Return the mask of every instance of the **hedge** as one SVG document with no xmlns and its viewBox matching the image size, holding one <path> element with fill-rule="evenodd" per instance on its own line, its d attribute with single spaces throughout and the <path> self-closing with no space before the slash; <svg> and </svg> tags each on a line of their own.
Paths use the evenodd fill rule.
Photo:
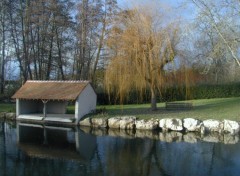
<svg viewBox="0 0 240 176">
<path fill-rule="evenodd" d="M 212 85 L 201 85 L 189 87 L 187 89 L 188 94 L 186 97 L 186 87 L 182 86 L 181 87 L 177 86 L 173 87 L 170 87 L 163 90 L 157 96 L 158 103 L 159 102 L 166 102 L 183 100 L 190 99 L 200 99 L 219 98 L 236 97 L 240 97 L 240 83 L 231 83 L 233 84 Z M 135 91 L 131 91 L 123 103 L 126 104 L 132 104 L 149 103 L 151 98 L 150 95 L 150 91 L 147 91 L 144 97 L 140 98 L 137 92 Z M 110 96 L 110 100 L 109 101 L 109 96 L 105 93 L 98 93 L 98 103 L 99 105 L 108 104 L 118 104 L 120 103 L 119 99 L 115 98 L 114 94 Z"/>
</svg>

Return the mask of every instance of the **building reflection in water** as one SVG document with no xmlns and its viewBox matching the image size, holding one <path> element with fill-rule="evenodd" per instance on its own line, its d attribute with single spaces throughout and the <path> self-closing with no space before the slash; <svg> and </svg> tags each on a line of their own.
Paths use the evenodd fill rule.
<svg viewBox="0 0 240 176">
<path fill-rule="evenodd" d="M 43 158 L 51 158 L 71 160 L 75 160 L 85 162 L 89 161 L 93 156 L 96 149 L 96 136 L 86 134 L 77 129 L 72 128 L 60 127 L 46 126 L 29 124 L 17 123 L 17 140 L 19 148 L 29 156 Z"/>
</svg>

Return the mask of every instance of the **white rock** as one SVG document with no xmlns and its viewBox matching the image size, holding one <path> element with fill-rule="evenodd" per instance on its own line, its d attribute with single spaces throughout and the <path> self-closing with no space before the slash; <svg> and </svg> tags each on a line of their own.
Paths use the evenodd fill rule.
<svg viewBox="0 0 240 176">
<path fill-rule="evenodd" d="M 159 127 L 162 128 L 163 131 L 171 130 L 174 131 L 182 131 L 183 129 L 182 120 L 180 119 L 161 119 L 159 122 Z"/>
<path fill-rule="evenodd" d="M 200 133 L 204 135 L 206 130 L 202 122 L 201 124 Z"/>
<path fill-rule="evenodd" d="M 191 118 L 187 118 L 183 120 L 183 125 L 185 129 L 186 127 L 186 131 L 200 131 L 201 129 L 201 122 L 198 120 Z"/>
<path fill-rule="evenodd" d="M 224 132 L 230 133 L 230 134 L 234 135 L 239 133 L 239 129 L 240 127 L 238 122 L 229 120 L 225 120 L 223 121 L 224 125 Z"/>
<path fill-rule="evenodd" d="M 107 119 L 103 118 L 93 118 L 91 119 L 92 125 L 92 127 L 101 128 L 106 128 L 108 126 L 107 121 Z"/>
<path fill-rule="evenodd" d="M 163 131 L 167 131 L 168 129 L 166 127 L 166 119 L 161 119 L 159 122 L 159 126 Z"/>
<path fill-rule="evenodd" d="M 151 119 L 149 120 L 138 120 L 134 123 L 136 123 L 136 129 L 147 130 L 152 130 L 157 129 L 159 125 L 159 121 L 156 119 Z"/>
<path fill-rule="evenodd" d="M 125 117 L 121 117 L 120 124 L 120 129 L 134 129 L 135 127 L 135 125 L 136 117 L 131 116 L 127 116 Z"/>
<path fill-rule="evenodd" d="M 145 126 L 146 120 L 138 120 L 134 123 L 136 123 L 136 129 L 145 129 Z"/>
<path fill-rule="evenodd" d="M 5 116 L 6 119 L 12 120 L 16 119 L 16 113 L 6 113 Z"/>
<path fill-rule="evenodd" d="M 0 119 L 4 119 L 6 115 L 6 114 L 7 113 L 3 112 L 1 113 L 0 114 Z"/>
<path fill-rule="evenodd" d="M 82 120 L 81 119 L 79 123 L 80 125 L 81 126 L 91 126 L 92 125 L 91 120 L 91 118 L 87 117 L 89 118 L 86 118 Z"/>
<path fill-rule="evenodd" d="M 121 117 L 111 117 L 113 118 L 109 118 L 108 121 L 108 127 L 110 128 L 119 129 L 120 127 L 120 123 Z"/>
<path fill-rule="evenodd" d="M 204 120 L 203 122 L 203 126 L 204 126 L 206 131 L 211 132 L 217 132 L 222 133 L 223 129 L 223 123 L 217 120 L 210 119 L 208 120 Z"/>
</svg>

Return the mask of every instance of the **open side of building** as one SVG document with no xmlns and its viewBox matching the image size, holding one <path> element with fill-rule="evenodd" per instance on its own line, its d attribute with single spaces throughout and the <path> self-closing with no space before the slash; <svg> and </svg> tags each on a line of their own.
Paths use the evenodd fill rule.
<svg viewBox="0 0 240 176">
<path fill-rule="evenodd" d="M 97 96 L 89 81 L 27 81 L 13 96 L 12 98 L 16 99 L 16 112 L 17 120 L 25 120 L 38 121 L 49 122 L 78 123 L 81 118 L 85 115 L 95 110 L 96 106 Z M 66 114 L 66 109 L 69 102 L 75 103 L 75 114 Z"/>
</svg>

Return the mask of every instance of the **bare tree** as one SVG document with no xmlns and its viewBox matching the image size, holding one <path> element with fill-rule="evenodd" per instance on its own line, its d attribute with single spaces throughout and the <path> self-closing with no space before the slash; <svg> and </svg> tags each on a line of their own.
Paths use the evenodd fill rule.
<svg viewBox="0 0 240 176">
<path fill-rule="evenodd" d="M 117 8 L 117 0 L 82 0 L 78 5 L 76 23 L 77 21 L 76 30 L 76 48 L 73 68 L 76 79 L 90 79 L 95 83 L 96 72 L 99 62 L 103 54 L 103 50 L 108 33 L 108 32 L 111 27 L 111 23 L 114 15 L 115 15 Z"/>
<path fill-rule="evenodd" d="M 49 0 L 51 1 L 43 0 L 39 1 L 31 0 L 24 1 L 18 0 L 11 0 L 11 11 L 9 11 L 11 32 L 12 45 L 15 51 L 15 56 L 19 64 L 21 75 L 24 82 L 28 79 L 65 79 L 65 74 L 64 69 L 70 56 L 68 54 L 69 50 L 70 32 L 72 29 L 72 24 L 70 15 L 72 4 L 69 0 Z"/>
<path fill-rule="evenodd" d="M 93 56 L 96 51 L 95 45 L 92 44 L 95 42 L 96 30 L 99 23 L 99 12 L 101 9 L 101 2 L 96 0 L 96 4 L 94 1 L 87 0 L 83 0 L 78 4 L 78 8 L 76 32 L 77 37 L 76 44 L 75 65 L 72 65 L 76 67 L 74 70 L 76 70 L 76 79 L 88 79 L 89 75 L 90 65 L 92 61 L 93 57 Z"/>
<path fill-rule="evenodd" d="M 16 60 L 19 67 L 21 82 L 24 82 L 28 79 L 46 80 L 53 79 L 90 79 L 95 80 L 97 70 L 100 62 L 106 52 L 104 52 L 105 43 L 111 24 L 111 20 L 117 7 L 117 0 L 82 0 L 78 2 L 70 0 L 13 0 L 9 1 L 3 0 L 0 5 L 4 5 L 5 1 L 9 4 L 8 9 L 3 12 L 4 8 L 1 8 L 1 36 L 6 38 L 6 34 L 3 28 L 8 27 L 9 40 L 8 44 L 11 49 L 11 60 Z M 1 57 L 1 61 L 4 61 L 6 48 L 4 49 L 6 42 L 2 42 L 4 38 L 1 38 Z M 79 9 L 76 11 L 72 10 L 75 5 Z M 76 15 L 77 19 L 73 19 L 74 15 Z M 4 69 L 2 62 L 0 65 Z M 7 19 L 4 22 L 3 18 Z M 5 24 L 7 20 L 8 25 Z"/>
<path fill-rule="evenodd" d="M 231 56 L 240 67 L 239 55 L 238 52 L 240 40 L 239 29 L 239 20 L 240 4 L 238 0 L 222 0 L 218 1 L 196 0 L 191 0 L 196 7 L 197 7 L 199 11 L 198 16 L 199 21 L 201 22 L 209 25 L 213 32 L 217 34 L 221 40 L 222 44 L 227 49 Z"/>
<path fill-rule="evenodd" d="M 0 93 L 3 94 L 4 92 L 4 81 L 5 75 L 4 77 L 5 69 L 4 71 L 5 62 L 5 58 L 6 42 L 6 24 L 7 20 L 6 16 L 6 12 L 8 9 L 7 2 L 4 0 L 0 2 L 0 33 L 1 31 L 0 38 L 1 36 L 0 43 L 1 48 L 0 65 Z"/>
<path fill-rule="evenodd" d="M 237 79 L 236 77 L 238 70 L 236 67 L 239 63 L 239 44 L 240 39 L 239 30 L 239 15 L 240 5 L 238 1 L 234 0 L 229 0 L 211 1 L 201 0 L 197 1 L 193 0 L 188 0 L 196 7 L 196 15 L 193 22 L 189 24 L 184 26 L 185 36 L 181 39 L 183 40 L 181 45 L 186 57 L 192 64 L 195 70 L 199 70 L 199 72 L 205 79 L 206 83 L 224 83 L 228 81 L 233 81 Z"/>
<path fill-rule="evenodd" d="M 108 34 L 111 27 L 109 27 L 111 24 L 113 19 L 116 14 L 118 9 L 116 0 L 105 0 L 103 3 L 103 8 L 100 23 L 100 34 L 98 40 L 96 57 L 95 57 L 92 70 L 91 77 L 92 81 L 95 82 L 95 79 L 97 67 L 101 56 L 102 50 L 103 49 L 107 34 Z"/>
</svg>

